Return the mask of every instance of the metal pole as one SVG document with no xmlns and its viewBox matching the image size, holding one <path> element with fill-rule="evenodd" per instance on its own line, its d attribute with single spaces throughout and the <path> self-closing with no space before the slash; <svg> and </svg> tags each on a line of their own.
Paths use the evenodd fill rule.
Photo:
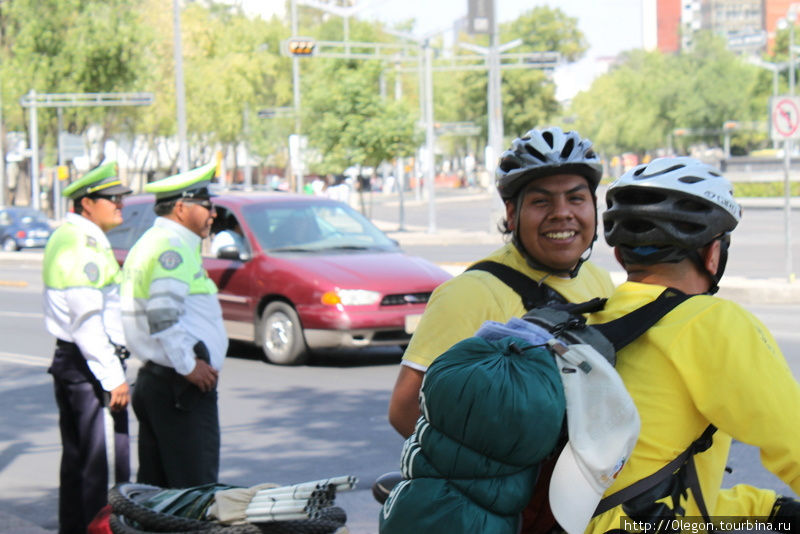
<svg viewBox="0 0 800 534">
<path fill-rule="evenodd" d="M 396 157 L 396 181 L 398 192 L 399 205 L 398 222 L 398 231 L 405 231 L 404 196 L 405 189 L 404 168 L 404 162 L 402 157 Z M 402 97 L 402 87 L 399 68 L 400 64 L 396 61 L 395 66 L 395 100 L 400 101 Z"/>
<path fill-rule="evenodd" d="M 174 38 L 174 53 L 177 115 L 179 144 L 179 166 L 180 172 L 185 172 L 189 170 L 185 97 L 185 90 L 183 69 L 181 36 L 180 21 L 180 10 L 178 0 L 173 0 Z"/>
<path fill-rule="evenodd" d="M 39 165 L 38 142 L 38 127 L 36 97 L 36 91 L 32 89 L 29 94 L 32 104 L 30 108 L 30 123 L 29 121 L 30 135 L 31 165 L 30 175 L 31 173 L 31 206 L 35 209 L 40 209 L 39 186 L 39 180 L 38 169 Z"/>
<path fill-rule="evenodd" d="M 777 99 L 778 93 L 778 80 L 779 68 L 777 64 L 772 64 L 773 80 L 773 98 Z M 773 150 L 777 150 L 778 146 L 778 142 L 777 139 L 773 139 Z M 770 117 L 770 121 L 773 119 Z"/>
<path fill-rule="evenodd" d="M 250 129 L 249 126 L 249 105 L 246 103 L 243 111 L 244 155 L 245 159 L 244 172 L 244 178 L 243 189 L 246 191 L 252 191 L 252 170 L 250 161 L 249 146 Z"/>
<path fill-rule="evenodd" d="M 425 66 L 424 48 L 423 43 L 420 43 L 420 47 L 418 51 L 418 71 L 420 111 L 420 119 L 424 126 L 427 117 L 426 104 L 427 106 L 426 95 L 425 72 Z M 415 186 L 415 200 L 419 202 L 421 199 L 421 186 L 422 168 L 418 165 L 414 165 L 418 168 L 417 178 Z M 419 150 L 419 154 L 422 154 L 423 150 Z M 421 158 L 417 158 L 418 162 Z"/>
<path fill-rule="evenodd" d="M 491 18 L 493 22 L 491 29 L 488 59 L 488 120 L 490 156 L 493 161 L 486 161 L 485 166 L 490 175 L 493 176 L 497 164 L 497 160 L 502 152 L 503 146 L 504 129 L 502 113 L 502 101 L 499 52 L 499 35 L 497 19 L 496 3 L 492 1 L 490 7 L 493 11 Z M 489 221 L 489 232 L 496 230 L 496 222 L 504 211 L 503 201 L 491 186 L 489 190 L 492 198 Z"/>
<path fill-rule="evenodd" d="M 426 144 L 427 150 L 426 189 L 428 196 L 428 233 L 435 233 L 437 229 L 436 224 L 435 195 L 434 181 L 435 181 L 434 129 L 433 98 L 433 78 L 432 73 L 433 51 L 427 42 L 425 48 L 425 83 L 426 89 L 425 93 L 426 105 Z"/>
<path fill-rule="evenodd" d="M 299 138 L 301 134 L 301 103 L 299 58 L 294 56 L 292 62 L 294 110 L 295 118 L 295 133 L 298 137 L 298 153 L 301 161 L 295 162 L 292 165 L 296 180 L 295 189 L 298 192 L 302 192 L 303 188 L 302 151 L 302 145 Z M 291 12 L 292 36 L 297 35 L 298 29 L 297 5 L 296 0 L 291 0 Z"/>
<path fill-rule="evenodd" d="M 793 283 L 795 276 L 793 270 L 793 262 L 791 246 L 792 241 L 791 234 L 791 195 L 790 178 L 791 156 L 793 149 L 793 144 L 791 140 L 787 139 L 784 144 L 785 173 L 784 178 L 784 212 L 785 234 L 785 255 L 787 279 L 789 283 Z M 790 44 L 789 48 L 790 54 L 790 62 L 789 66 L 790 70 L 789 83 L 790 95 L 795 96 L 795 67 L 794 44 L 794 12 L 790 6 L 790 11 L 792 11 L 792 16 L 790 22 Z"/>
<path fill-rule="evenodd" d="M 63 204 L 61 197 L 61 182 L 58 170 L 53 183 L 53 198 L 54 218 L 59 221 L 63 216 L 62 208 Z M 59 107 L 57 108 L 58 130 L 58 141 L 57 145 L 58 155 L 58 163 L 59 169 L 63 164 L 64 160 L 63 153 L 63 142 L 62 138 L 63 124 L 63 108 Z"/>
<path fill-rule="evenodd" d="M 2 117 L 2 83 L 0 83 L 0 205 L 8 205 L 7 190 L 7 180 L 5 154 L 5 129 Z"/>
</svg>

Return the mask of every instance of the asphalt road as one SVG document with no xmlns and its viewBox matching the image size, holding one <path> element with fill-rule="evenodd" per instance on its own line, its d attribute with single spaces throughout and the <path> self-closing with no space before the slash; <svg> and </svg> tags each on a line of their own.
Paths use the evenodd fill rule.
<svg viewBox="0 0 800 534">
<path fill-rule="evenodd" d="M 361 479 L 356 491 L 339 495 L 336 502 L 347 511 L 352 534 L 376 534 L 378 508 L 368 488 L 379 474 L 398 468 L 402 442 L 386 421 L 386 409 L 401 353 L 396 349 L 326 354 L 304 367 L 281 367 L 264 364 L 258 351 L 246 344 L 232 344 L 219 386 L 222 433 L 221 481 L 233 484 L 248 485 L 264 482 L 288 484 L 348 473 Z M 0 397 L 0 509 L 55 531 L 60 443 L 51 380 L 46 373 L 54 343 L 44 329 L 40 300 L 41 293 L 40 270 L 36 256 L 23 253 L 12 262 L 0 261 Z M 750 231 L 742 232 L 741 242 L 751 247 L 740 264 L 731 263 L 731 269 L 749 270 L 763 264 L 765 276 L 781 276 L 781 252 L 772 250 L 779 242 L 781 215 L 780 210 L 764 210 Z M 795 374 L 800 380 L 800 337 L 796 325 L 800 305 L 747 305 L 773 331 Z M 724 483 L 746 482 L 788 493 L 788 488 L 760 466 L 755 449 L 736 442 L 729 462 L 733 470 Z M 442 203 L 441 225 L 473 221 L 478 232 L 486 230 L 479 222 L 487 220 L 468 197 Z M 444 243 L 420 245 L 420 254 L 436 261 L 453 261 Z M 480 257 L 482 249 L 490 250 L 496 245 L 476 242 L 457 245 L 467 261 Z M 425 207 L 422 203 L 408 212 L 424 222 Z M 136 420 L 133 416 L 131 429 L 135 473 Z M 438 258 L 443 248 L 449 257 L 445 260 Z M 129 371 L 135 376 L 135 363 Z"/>
</svg>

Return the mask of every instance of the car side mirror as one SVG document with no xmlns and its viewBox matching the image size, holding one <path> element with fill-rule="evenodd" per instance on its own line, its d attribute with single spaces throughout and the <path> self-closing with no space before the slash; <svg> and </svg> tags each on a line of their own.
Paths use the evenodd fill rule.
<svg viewBox="0 0 800 534">
<path fill-rule="evenodd" d="M 221 259 L 225 259 L 245 262 L 251 258 L 249 252 L 239 250 L 236 245 L 227 245 L 220 248 L 217 253 L 217 258 Z"/>
</svg>

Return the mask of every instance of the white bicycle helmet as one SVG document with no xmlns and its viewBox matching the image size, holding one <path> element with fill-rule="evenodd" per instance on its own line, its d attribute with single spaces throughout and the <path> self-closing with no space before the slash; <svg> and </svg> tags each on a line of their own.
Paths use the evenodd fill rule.
<svg viewBox="0 0 800 534">
<path fill-rule="evenodd" d="M 502 154 L 496 171 L 496 185 L 501 198 L 506 201 L 514 198 L 528 183 L 537 178 L 559 174 L 578 174 L 586 177 L 592 190 L 595 190 L 602 176 L 602 163 L 591 147 L 592 143 L 573 131 L 564 132 L 557 126 L 543 129 L 532 129 L 523 136 L 514 140 L 511 147 Z"/>
<path fill-rule="evenodd" d="M 732 231 L 741 219 L 741 209 L 734 199 L 731 184 L 712 166 L 688 157 L 657 158 L 649 163 L 637 166 L 624 174 L 610 186 L 607 192 L 607 211 L 603 214 L 606 240 L 610 246 L 623 245 L 634 247 L 643 245 L 672 246 L 682 249 L 697 249 L 707 244 L 721 234 Z"/>
<path fill-rule="evenodd" d="M 730 234 L 741 220 L 741 208 L 734 198 L 731 184 L 712 166 L 688 157 L 656 158 L 649 163 L 631 169 L 610 185 L 606 195 L 607 209 L 603 216 L 605 238 L 609 245 L 618 247 L 625 263 L 647 264 L 677 262 L 689 257 L 705 270 L 697 251 L 720 237 L 723 241 L 723 253 L 718 271 L 709 274 L 714 282 L 710 291 L 714 292 L 724 270 Z"/>
</svg>

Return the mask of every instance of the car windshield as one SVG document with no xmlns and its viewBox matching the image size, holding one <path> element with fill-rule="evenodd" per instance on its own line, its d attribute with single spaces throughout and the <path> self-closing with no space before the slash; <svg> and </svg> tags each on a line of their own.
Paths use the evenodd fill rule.
<svg viewBox="0 0 800 534">
<path fill-rule="evenodd" d="M 273 252 L 312 252 L 337 250 L 346 251 L 371 250 L 392 251 L 397 250 L 397 245 L 358 212 L 343 204 L 280 203 L 271 205 L 263 204 L 252 205 L 243 208 L 243 215 L 263 249 Z"/>
</svg>

